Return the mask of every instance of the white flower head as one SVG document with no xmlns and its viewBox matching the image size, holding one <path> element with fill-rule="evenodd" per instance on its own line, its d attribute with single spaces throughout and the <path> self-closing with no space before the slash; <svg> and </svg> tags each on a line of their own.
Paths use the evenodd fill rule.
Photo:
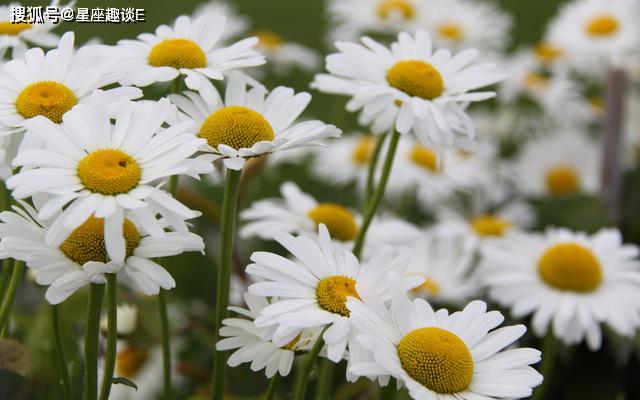
<svg viewBox="0 0 640 400">
<path fill-rule="evenodd" d="M 273 342 L 280 346 L 286 345 L 305 329 L 320 329 L 328 325 L 323 337 L 327 345 L 327 357 L 334 362 L 340 361 L 344 356 L 348 342 L 351 347 L 353 338 L 346 301 L 349 297 L 359 298 L 359 294 L 366 291 L 387 299 L 388 282 L 387 277 L 390 271 L 403 272 L 407 265 L 405 258 L 396 256 L 390 246 L 381 247 L 366 263 L 360 263 L 352 253 L 336 250 L 331 244 L 331 239 L 324 225 L 320 225 L 318 238 L 314 239 L 304 236 L 294 237 L 287 234 L 277 234 L 275 239 L 293 255 L 293 261 L 273 253 L 256 252 L 250 257 L 254 263 L 247 266 L 247 273 L 263 280 L 250 286 L 249 293 L 259 296 L 278 297 L 278 301 L 264 308 L 254 323 L 259 327 L 277 326 L 274 333 Z M 409 289 L 420 284 L 423 279 L 418 277 L 407 277 L 404 282 Z"/>
<path fill-rule="evenodd" d="M 246 34 L 250 24 L 248 18 L 239 14 L 234 4 L 228 1 L 222 0 L 212 0 L 197 7 L 194 14 L 194 19 L 204 15 L 208 15 L 221 16 L 225 18 L 225 25 L 219 40 L 220 43 L 228 43 L 233 39 L 245 34 Z"/>
<path fill-rule="evenodd" d="M 314 153 L 314 157 L 312 167 L 312 172 L 319 178 L 330 183 L 338 185 L 345 185 L 356 182 L 359 188 L 363 188 L 367 177 L 368 169 L 374 149 L 376 145 L 376 139 L 373 135 L 355 134 L 344 135 L 340 138 L 332 141 L 327 147 L 317 149 Z"/>
<path fill-rule="evenodd" d="M 128 336 L 134 333 L 136 329 L 138 321 L 138 306 L 124 303 L 117 306 L 117 336 Z M 100 322 L 100 326 L 103 331 L 108 331 L 108 317 L 104 314 Z"/>
<path fill-rule="evenodd" d="M 496 329 L 505 319 L 498 311 L 486 311 L 486 304 L 481 301 L 472 301 L 461 311 L 450 314 L 446 309 L 435 310 L 423 299 L 409 300 L 403 287 L 397 284 L 398 277 L 391 273 L 392 285 L 392 299 L 390 309 L 374 296 L 367 298 L 362 302 L 352 298 L 347 301 L 358 342 L 373 354 L 373 362 L 353 363 L 349 371 L 360 376 L 393 377 L 406 386 L 411 397 L 415 399 L 469 400 L 482 399 L 524 398 L 531 395 L 532 389 L 542 383 L 542 376 L 529 365 L 540 361 L 540 351 L 529 348 L 511 348 L 504 351 L 526 332 L 525 325 L 509 326 Z"/>
<path fill-rule="evenodd" d="M 323 92 L 345 95 L 351 98 L 347 106 L 349 111 L 362 111 L 366 118 L 374 122 L 377 116 L 397 113 L 393 120 L 393 126 L 399 132 L 405 134 L 411 132 L 423 143 L 435 143 L 441 146 L 452 146 L 458 135 L 473 137 L 475 133 L 473 123 L 464 110 L 467 104 L 495 97 L 495 92 L 475 90 L 497 83 L 503 78 L 503 74 L 497 72 L 493 63 L 471 64 L 480 52 L 471 48 L 455 55 L 445 49 L 434 50 L 431 37 L 427 32 L 419 31 L 413 36 L 404 32 L 399 34 L 397 40 L 388 48 L 367 37 L 361 39 L 363 44 L 344 42 L 336 42 L 339 52 L 326 57 L 326 67 L 331 75 L 321 74 L 316 76 L 312 86 Z"/>
<path fill-rule="evenodd" d="M 56 26 L 51 20 L 43 20 L 43 23 L 32 23 L 26 22 L 12 23 L 12 10 L 20 7 L 27 8 L 19 3 L 14 2 L 6 5 L 0 5 L 0 61 L 5 55 L 8 50 L 12 50 L 12 58 L 22 57 L 27 50 L 30 44 L 42 47 L 55 47 L 58 42 L 59 37 L 51 32 Z M 60 6 L 58 1 L 53 1 L 50 6 Z"/>
<path fill-rule="evenodd" d="M 113 116 L 116 124 L 111 122 L 108 98 L 97 91 L 86 104 L 79 105 L 65 115 L 60 125 L 40 116 L 25 122 L 27 129 L 46 143 L 46 148 L 25 150 L 16 157 L 14 164 L 23 167 L 21 171 L 7 180 L 7 187 L 13 190 L 12 194 L 17 200 L 40 194 L 48 194 L 48 199 L 39 211 L 40 219 L 50 219 L 64 207 L 64 211 L 58 216 L 47 234 L 46 244 L 54 244 L 54 237 L 61 237 L 77 228 L 93 215 L 105 220 L 104 227 L 109 257 L 116 262 L 122 262 L 125 256 L 125 244 L 122 238 L 122 229 L 125 212 L 135 216 L 145 230 L 157 238 L 163 234 L 163 228 L 154 216 L 159 213 L 174 230 L 188 232 L 185 220 L 200 215 L 180 203 L 158 186 L 172 175 L 185 175 L 197 177 L 199 173 L 211 172 L 212 166 L 208 161 L 189 158 L 203 145 L 205 140 L 196 138 L 189 132 L 191 124 L 187 122 L 162 129 L 172 106 L 168 100 L 137 103 L 126 101 L 119 103 L 117 112 Z"/>
<path fill-rule="evenodd" d="M 183 113 L 181 119 L 194 121 L 198 137 L 206 139 L 207 146 L 203 149 L 211 152 L 218 158 L 222 159 L 227 168 L 238 170 L 243 168 L 247 158 L 256 157 L 275 152 L 309 146 L 322 145 L 322 141 L 327 138 L 340 136 L 341 131 L 334 126 L 315 120 L 300 122 L 295 122 L 312 99 L 308 93 L 295 93 L 291 88 L 278 87 L 268 93 L 265 88 L 243 74 L 233 74 L 228 81 L 224 101 L 220 99 L 210 102 L 193 92 L 186 92 L 182 95 L 170 95 L 171 99 Z"/>
<path fill-rule="evenodd" d="M 516 235 L 485 249 L 483 256 L 483 277 L 489 288 L 490 296 L 502 305 L 510 308 L 514 317 L 519 318 L 531 315 L 533 331 L 539 336 L 545 335 L 552 327 L 554 336 L 572 346 L 585 340 L 589 348 L 594 351 L 600 349 L 602 338 L 601 324 L 606 324 L 622 336 L 633 337 L 640 323 L 640 302 L 637 295 L 640 285 L 640 252 L 637 246 L 623 244 L 621 234 L 615 229 L 605 229 L 593 235 L 572 232 L 565 229 L 552 229 L 543 234 Z"/>
<path fill-rule="evenodd" d="M 266 298 L 245 293 L 244 298 L 247 308 L 235 307 L 229 307 L 229 310 L 237 313 L 247 318 L 228 318 L 222 321 L 224 326 L 220 329 L 220 334 L 223 338 L 216 345 L 216 351 L 235 350 L 227 361 L 230 367 L 235 367 L 243 363 L 251 363 L 250 369 L 255 372 L 265 369 L 266 378 L 271 378 L 277 373 L 282 376 L 287 376 L 291 370 L 296 352 L 308 351 L 313 345 L 318 336 L 313 330 L 305 330 L 295 337 L 288 343 L 282 346 L 275 345 L 271 339 L 274 329 L 257 327 L 253 322 L 270 303 Z"/>
<path fill-rule="evenodd" d="M 178 17 L 173 26 L 161 25 L 156 29 L 155 34 L 147 33 L 139 35 L 137 40 L 120 40 L 118 45 L 110 49 L 111 55 L 120 61 L 119 68 L 126 73 L 123 83 L 139 86 L 146 86 L 159 82 L 170 81 L 184 75 L 187 88 L 198 91 L 207 101 L 213 101 L 218 94 L 210 79 L 221 80 L 233 70 L 264 64 L 264 57 L 252 48 L 257 44 L 257 38 L 248 38 L 227 46 L 220 46 L 219 42 L 225 27 L 225 17 L 214 13 L 205 13 L 192 19 L 186 15 Z"/>
<path fill-rule="evenodd" d="M 298 69 L 305 72 L 313 72 L 319 70 L 321 63 L 321 58 L 318 52 L 299 43 L 286 40 L 277 33 L 267 30 L 261 30 L 254 33 L 259 40 L 257 48 L 261 53 L 265 54 L 267 61 L 266 67 L 273 70 L 277 74 L 284 75 L 288 73 L 293 69 Z"/>
<path fill-rule="evenodd" d="M 186 251 L 203 251 L 204 245 L 200 236 L 187 232 L 167 232 L 159 237 L 151 237 L 138 222 L 134 216 L 120 220 L 121 236 L 114 236 L 112 232 L 105 232 L 105 220 L 91 216 L 80 224 L 70 235 L 62 236 L 48 222 L 38 218 L 38 211 L 22 201 L 20 207 L 14 205 L 13 212 L 7 211 L 0 213 L 0 258 L 9 257 L 24 261 L 26 265 L 36 271 L 35 279 L 38 284 L 48 286 L 45 296 L 49 303 L 57 304 L 65 300 L 78 289 L 90 283 L 106 284 L 105 274 L 122 272 L 130 279 L 134 281 L 142 292 L 148 295 L 157 294 L 161 288 L 168 290 L 175 286 L 175 282 L 169 273 L 152 259 L 176 255 Z M 125 253 L 122 261 L 116 261 L 111 257 L 105 238 L 109 234 L 112 241 L 121 241 L 125 247 Z M 53 236 L 50 243 L 47 238 L 52 232 Z"/>
</svg>

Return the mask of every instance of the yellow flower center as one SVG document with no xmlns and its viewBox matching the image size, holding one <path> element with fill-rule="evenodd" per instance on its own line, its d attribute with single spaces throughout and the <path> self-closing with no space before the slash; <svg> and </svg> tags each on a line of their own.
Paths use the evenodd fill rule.
<svg viewBox="0 0 640 400">
<path fill-rule="evenodd" d="M 535 47 L 534 52 L 538 60 L 544 63 L 550 63 L 554 61 L 563 54 L 563 50 L 550 44 L 551 43 L 542 42 Z"/>
<path fill-rule="evenodd" d="M 353 151 L 352 156 L 353 161 L 359 166 L 363 166 L 368 165 L 372 155 L 374 147 L 374 139 L 370 136 L 362 136 L 358 141 Z"/>
<path fill-rule="evenodd" d="M 533 72 L 529 72 L 525 75 L 524 82 L 525 86 L 532 89 L 546 89 L 549 84 L 549 78 L 539 73 Z"/>
<path fill-rule="evenodd" d="M 620 23 L 618 19 L 614 16 L 609 14 L 602 14 L 591 19 L 587 24 L 586 29 L 589 35 L 597 37 L 603 37 L 610 36 L 614 34 L 618 31 L 620 27 Z"/>
<path fill-rule="evenodd" d="M 272 50 L 279 48 L 284 42 L 283 38 L 275 32 L 263 30 L 261 31 L 255 32 L 255 36 L 259 39 L 259 45 L 264 48 Z"/>
<path fill-rule="evenodd" d="M 203 68 L 207 66 L 206 55 L 200 46 L 192 40 L 184 39 L 165 39 L 154 46 L 149 53 L 147 58 L 150 65 L 157 67 L 187 68 L 188 69 Z"/>
<path fill-rule="evenodd" d="M 437 69 L 430 64 L 423 61 L 415 60 L 406 60 L 395 63 L 387 72 L 387 81 L 393 87 L 404 92 L 408 95 L 430 100 L 437 98 L 443 93 L 445 88 L 443 78 Z"/>
<path fill-rule="evenodd" d="M 437 156 L 436 152 L 428 148 L 417 145 L 412 148 L 410 155 L 411 160 L 416 164 L 421 167 L 432 172 L 438 172 L 438 167 Z"/>
<path fill-rule="evenodd" d="M 117 149 L 103 149 L 94 151 L 83 158 L 78 164 L 77 173 L 83 185 L 90 191 L 107 195 L 113 195 L 126 193 L 137 186 L 141 177 L 141 170 L 138 164 L 131 156 Z"/>
<path fill-rule="evenodd" d="M 580 179 L 574 168 L 567 166 L 561 166 L 563 165 L 548 169 L 546 176 L 546 183 L 548 191 L 554 196 L 561 196 L 577 192 L 580 188 Z"/>
<path fill-rule="evenodd" d="M 246 148 L 250 148 L 256 143 L 262 141 L 272 141 L 275 137 L 273 129 L 269 122 L 259 113 L 251 109 L 240 106 L 227 106 L 216 111 L 207 118 L 200 129 L 199 136 L 207 140 L 208 144 L 216 149 L 218 145 L 223 144 L 227 145 L 235 149 Z"/>
<path fill-rule="evenodd" d="M 456 335 L 446 330 L 433 327 L 415 329 L 404 336 L 398 345 L 397 351 L 402 367 L 410 377 L 436 393 L 447 394 L 461 392 L 468 388 L 472 379 L 474 367 L 473 359 L 465 343 Z"/>
<path fill-rule="evenodd" d="M 495 236 L 503 236 L 508 228 L 512 225 L 506 220 L 497 216 L 491 215 L 482 215 L 472 219 L 471 224 L 474 231 L 479 235 L 484 237 Z"/>
<path fill-rule="evenodd" d="M 464 38 L 464 32 L 462 28 L 458 24 L 453 22 L 445 23 L 439 25 L 438 29 L 439 35 L 446 39 L 451 40 L 458 41 Z"/>
<path fill-rule="evenodd" d="M 100 218 L 96 218 L 92 216 L 86 221 L 72 232 L 66 240 L 61 244 L 60 249 L 68 258 L 81 265 L 91 261 L 104 263 L 108 261 L 107 253 L 104 235 L 104 219 Z M 126 257 L 130 256 L 138 245 L 141 239 L 138 231 L 134 223 L 126 218 L 123 223 L 123 235 L 125 239 L 126 253 Z"/>
<path fill-rule="evenodd" d="M 131 378 L 135 377 L 141 370 L 148 358 L 148 352 L 138 346 L 129 345 L 117 354 L 116 359 L 116 375 Z"/>
<path fill-rule="evenodd" d="M 307 213 L 308 217 L 316 223 L 316 225 L 323 224 L 326 226 L 332 238 L 342 241 L 349 241 L 355 239 L 357 235 L 358 229 L 354 215 L 347 209 L 340 205 L 332 203 L 321 203 Z"/>
<path fill-rule="evenodd" d="M 413 3 L 407 0 L 382 0 L 378 5 L 377 9 L 377 13 L 380 18 L 385 20 L 389 18 L 393 15 L 399 15 L 405 20 L 412 20 L 416 14 L 416 10 Z"/>
<path fill-rule="evenodd" d="M 411 290 L 416 294 L 423 293 L 427 294 L 429 296 L 437 296 L 440 292 L 441 289 L 439 284 L 434 280 L 430 278 L 426 278 L 423 284 Z"/>
<path fill-rule="evenodd" d="M 30 29 L 34 26 L 30 23 L 14 23 L 7 21 L 2 21 L 0 24 L 0 35 L 4 35 L 15 36 L 26 30 Z"/>
<path fill-rule="evenodd" d="M 60 123 L 64 114 L 77 104 L 77 99 L 72 91 L 64 85 L 53 81 L 40 81 L 29 85 L 21 91 L 16 100 L 15 106 L 19 114 L 26 118 L 31 118 L 37 116 L 43 116 L 55 123 Z"/>
<path fill-rule="evenodd" d="M 319 282 L 316 288 L 316 295 L 319 306 L 326 311 L 348 317 L 351 313 L 346 306 L 347 297 L 352 297 L 360 299 L 355 287 L 356 283 L 354 279 L 341 275 L 335 275 L 324 279 Z"/>
<path fill-rule="evenodd" d="M 598 288 L 602 281 L 602 270 L 600 264 L 595 256 L 590 250 L 579 244 L 575 243 L 562 243 L 553 246 L 546 250 L 538 262 L 538 271 L 541 278 L 549 285 L 558 289 L 577 292 L 590 292 Z"/>
</svg>

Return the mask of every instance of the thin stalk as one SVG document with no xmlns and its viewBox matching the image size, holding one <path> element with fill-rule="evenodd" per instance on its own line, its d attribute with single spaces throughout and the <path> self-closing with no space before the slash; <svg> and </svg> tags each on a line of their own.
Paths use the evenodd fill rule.
<svg viewBox="0 0 640 400">
<path fill-rule="evenodd" d="M 52 317 L 52 325 L 54 344 L 55 357 L 58 363 L 58 369 L 60 373 L 60 378 L 62 383 L 63 395 L 64 400 L 71 400 L 71 381 L 68 369 L 66 353 L 62 336 L 62 331 L 60 315 L 60 305 L 51 305 Z"/>
<path fill-rule="evenodd" d="M 395 155 L 400 137 L 400 133 L 394 131 L 391 137 L 380 180 L 371 200 L 368 203 L 364 218 L 354 245 L 353 252 L 358 258 L 360 257 L 364 243 L 367 231 L 374 217 L 384 195 L 389 177 L 392 168 Z"/>
<path fill-rule="evenodd" d="M 171 355 L 170 334 L 167 307 L 166 292 L 162 287 L 159 293 L 158 300 L 161 331 L 161 335 L 163 362 L 163 396 L 165 400 L 169 400 L 171 396 L 172 366 Z"/>
<path fill-rule="evenodd" d="M 10 279 L 0 306 L 0 336 L 2 336 L 9 318 L 10 313 L 17 289 L 21 281 L 24 269 L 24 262 L 15 260 L 13 266 Z"/>
<path fill-rule="evenodd" d="M 117 274 L 106 274 L 107 284 L 107 342 L 103 380 L 100 395 L 100 400 L 108 400 L 112 385 L 114 375 L 116 359 L 117 329 Z"/>
<path fill-rule="evenodd" d="M 98 382 L 97 366 L 99 347 L 100 316 L 105 286 L 106 285 L 91 283 L 89 290 L 89 303 L 86 316 L 87 326 L 85 334 L 84 352 L 85 354 L 85 393 L 84 400 L 96 400 L 98 397 Z"/>
<path fill-rule="evenodd" d="M 299 373 L 295 386 L 294 396 L 293 400 L 304 400 L 310 374 L 313 367 L 324 344 L 322 336 L 327 328 L 325 328 L 318 337 L 313 347 L 305 359 L 302 370 Z"/>
<path fill-rule="evenodd" d="M 368 207 L 369 200 L 374 190 L 374 183 L 375 173 L 377 166 L 379 158 L 380 153 L 384 142 L 387 136 L 386 132 L 385 134 L 378 135 L 371 157 L 368 169 L 367 179 L 365 188 L 365 192 L 363 202 L 364 207 L 363 208 L 365 212 Z"/>
<path fill-rule="evenodd" d="M 11 275 L 11 271 L 12 259 L 8 258 L 2 260 L 2 270 L 0 274 L 0 302 L 4 297 L 5 291 L 7 287 Z M 6 187 L 3 181 L 0 181 L 0 211 L 5 211 L 10 209 L 11 205 L 11 193 Z"/>
<path fill-rule="evenodd" d="M 538 371 L 542 374 L 544 380 L 542 383 L 534 392 L 530 400 L 542 400 L 547 398 L 548 394 L 548 390 L 551 384 L 552 378 L 558 347 L 558 343 L 550 329 L 543 341 L 542 356 L 542 360 Z"/>
<path fill-rule="evenodd" d="M 222 326 L 222 321 L 228 314 L 229 295 L 232 263 L 233 245 L 235 233 L 235 226 L 237 214 L 237 202 L 241 179 L 242 171 L 228 169 L 226 175 L 221 218 L 220 239 L 220 261 L 218 266 L 215 317 L 214 343 L 217 343 L 219 336 L 219 331 Z M 216 352 L 214 354 L 213 387 L 213 400 L 223 400 L 226 365 L 226 352 Z"/>
<path fill-rule="evenodd" d="M 318 383 L 316 387 L 316 391 L 315 400 L 331 400 L 331 391 L 332 387 L 335 364 L 328 359 L 324 357 L 320 362 L 319 375 L 318 379 Z"/>
<path fill-rule="evenodd" d="M 171 93 L 174 94 L 180 94 L 182 90 L 182 76 L 179 76 L 173 80 L 171 86 Z"/>
<path fill-rule="evenodd" d="M 281 376 L 277 373 L 270 379 L 270 381 L 267 392 L 266 399 L 267 400 L 274 400 L 276 397 L 278 387 L 281 380 Z"/>
</svg>

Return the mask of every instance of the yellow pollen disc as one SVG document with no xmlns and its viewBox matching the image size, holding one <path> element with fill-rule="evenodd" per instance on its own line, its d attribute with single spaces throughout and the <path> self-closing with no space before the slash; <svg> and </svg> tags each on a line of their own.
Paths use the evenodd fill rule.
<svg viewBox="0 0 640 400">
<path fill-rule="evenodd" d="M 188 69 L 203 68 L 207 66 L 206 55 L 200 46 L 192 40 L 184 39 L 165 39 L 154 46 L 149 53 L 147 58 L 150 65 L 157 67 L 187 68 Z"/>
<path fill-rule="evenodd" d="M 422 285 L 421 285 L 411 290 L 417 294 L 424 293 L 430 296 L 437 296 L 440 292 L 440 285 L 434 280 L 430 278 L 427 278 Z"/>
<path fill-rule="evenodd" d="M 275 137 L 273 129 L 268 121 L 259 113 L 246 107 L 238 106 L 227 106 L 216 111 L 207 118 L 200 129 L 199 136 L 207 140 L 208 144 L 216 149 L 218 145 L 223 144 L 227 145 L 235 149 L 246 148 L 250 148 L 256 143 L 262 141 L 272 141 Z"/>
<path fill-rule="evenodd" d="M 616 33 L 619 29 L 620 25 L 619 20 L 615 16 L 607 14 L 603 14 L 594 18 L 587 24 L 586 29 L 591 36 L 602 37 L 610 36 Z"/>
<path fill-rule="evenodd" d="M 386 20 L 394 14 L 399 15 L 405 20 L 412 20 L 416 14 L 416 10 L 412 2 L 405 0 L 382 0 L 379 4 L 377 8 L 377 13 L 379 17 Z"/>
<path fill-rule="evenodd" d="M 265 48 L 270 49 L 276 49 L 280 47 L 284 42 L 283 38 L 275 32 L 263 30 L 264 31 L 259 31 L 254 34 L 259 40 L 259 45 Z"/>
<path fill-rule="evenodd" d="M 83 158 L 78 164 L 77 173 L 83 185 L 92 192 L 108 195 L 114 195 L 126 193 L 137 186 L 141 177 L 141 170 L 138 164 L 131 156 L 117 149 L 103 149 L 94 151 Z"/>
<path fill-rule="evenodd" d="M 16 100 L 15 106 L 19 114 L 26 118 L 31 118 L 37 116 L 43 116 L 55 123 L 60 123 L 64 114 L 77 104 L 77 99 L 72 91 L 64 85 L 57 82 L 49 81 L 40 81 L 29 85 L 21 91 Z"/>
<path fill-rule="evenodd" d="M 325 224 L 332 238 L 341 241 L 349 241 L 355 239 L 358 232 L 358 228 L 353 214 L 344 207 L 340 205 L 332 203 L 321 203 L 308 212 L 308 217 L 316 223 L 316 225 Z"/>
<path fill-rule="evenodd" d="M 147 351 L 137 346 L 133 346 L 129 345 L 117 354 L 116 359 L 116 375 L 128 378 L 135 377 L 140 371 L 149 357 Z"/>
<path fill-rule="evenodd" d="M 4 35 L 15 36 L 26 30 L 30 29 L 34 26 L 30 23 L 22 23 L 16 24 L 6 21 L 2 21 L 4 22 L 0 22 L 0 35 Z"/>
<path fill-rule="evenodd" d="M 340 275 L 335 275 L 321 280 L 316 288 L 316 295 L 319 306 L 326 311 L 348 317 L 351 313 L 346 306 L 347 297 L 352 297 L 360 299 L 355 287 L 356 283 L 355 280 L 349 277 Z"/>
<path fill-rule="evenodd" d="M 590 292 L 598 288 L 602 281 L 602 272 L 600 264 L 595 256 L 590 250 L 579 244 L 575 243 L 562 243 L 550 247 L 543 255 L 538 262 L 538 271 L 541 278 L 549 285 L 558 289 L 577 292 Z"/>
<path fill-rule="evenodd" d="M 443 394 L 461 392 L 468 388 L 472 380 L 474 365 L 472 357 L 465 343 L 456 335 L 446 330 L 433 327 L 415 329 L 404 336 L 398 345 L 397 351 L 402 367 L 407 373 L 412 378 L 434 392 Z"/>
<path fill-rule="evenodd" d="M 364 136 L 359 139 L 352 154 L 352 158 L 355 163 L 356 164 L 361 166 L 368 165 L 372 155 L 374 147 L 374 141 L 373 137 L 369 136 Z"/>
<path fill-rule="evenodd" d="M 420 146 L 414 146 L 410 154 L 410 157 L 413 162 L 423 168 L 428 170 L 432 172 L 438 172 L 438 167 L 437 156 L 436 152 L 428 148 Z"/>
<path fill-rule="evenodd" d="M 574 168 L 567 166 L 561 166 L 563 165 L 549 169 L 546 174 L 546 185 L 549 192 L 554 196 L 561 196 L 574 193 L 580 190 L 580 179 Z"/>
<path fill-rule="evenodd" d="M 443 78 L 437 69 L 430 64 L 423 61 L 415 60 L 408 60 L 398 62 L 389 69 L 386 77 L 389 84 L 393 87 L 404 92 L 408 95 L 430 100 L 437 98 L 443 93 L 445 88 Z"/>
<path fill-rule="evenodd" d="M 541 74 L 534 72 L 529 72 L 525 75 L 524 82 L 525 86 L 534 89 L 546 89 L 549 84 L 549 78 Z"/>
<path fill-rule="evenodd" d="M 292 340 L 284 346 L 283 345 L 282 349 L 294 351 L 296 346 L 300 340 L 301 336 L 301 334 L 299 334 Z"/>
<path fill-rule="evenodd" d="M 544 63 L 550 63 L 554 61 L 563 54 L 563 50 L 548 43 L 542 42 L 535 47 L 534 51 L 536 56 L 538 60 Z"/>
<path fill-rule="evenodd" d="M 507 230 L 511 225 L 508 221 L 502 218 L 492 215 L 482 215 L 475 218 L 471 220 L 471 225 L 473 229 L 478 235 L 486 237 L 491 236 L 503 236 Z"/>
<path fill-rule="evenodd" d="M 81 265 L 91 261 L 104 263 L 108 261 L 106 246 L 104 238 L 104 219 L 92 217 L 91 217 L 72 232 L 60 247 L 60 250 L 70 259 Z M 123 225 L 123 235 L 125 239 L 126 257 L 130 256 L 139 244 L 141 238 L 136 226 L 130 220 L 125 219 Z"/>
<path fill-rule="evenodd" d="M 452 22 L 450 23 L 444 23 L 439 26 L 438 31 L 441 36 L 447 39 L 456 41 L 460 40 L 464 38 L 464 32 L 462 28 L 457 24 Z"/>
</svg>

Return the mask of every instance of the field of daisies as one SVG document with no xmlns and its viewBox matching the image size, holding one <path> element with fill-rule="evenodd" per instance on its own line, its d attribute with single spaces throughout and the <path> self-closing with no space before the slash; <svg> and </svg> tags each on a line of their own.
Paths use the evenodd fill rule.
<svg viewBox="0 0 640 400">
<path fill-rule="evenodd" d="M 273 400 L 507 400 L 640 400 L 640 0 L 216 0 L 187 2 L 144 1 L 146 20 L 128 24 L 39 23 L 34 16 L 13 24 L 18 3 L 0 5 L 0 400 Z M 92 1 L 46 3 L 42 7 L 93 7 Z"/>
</svg>

